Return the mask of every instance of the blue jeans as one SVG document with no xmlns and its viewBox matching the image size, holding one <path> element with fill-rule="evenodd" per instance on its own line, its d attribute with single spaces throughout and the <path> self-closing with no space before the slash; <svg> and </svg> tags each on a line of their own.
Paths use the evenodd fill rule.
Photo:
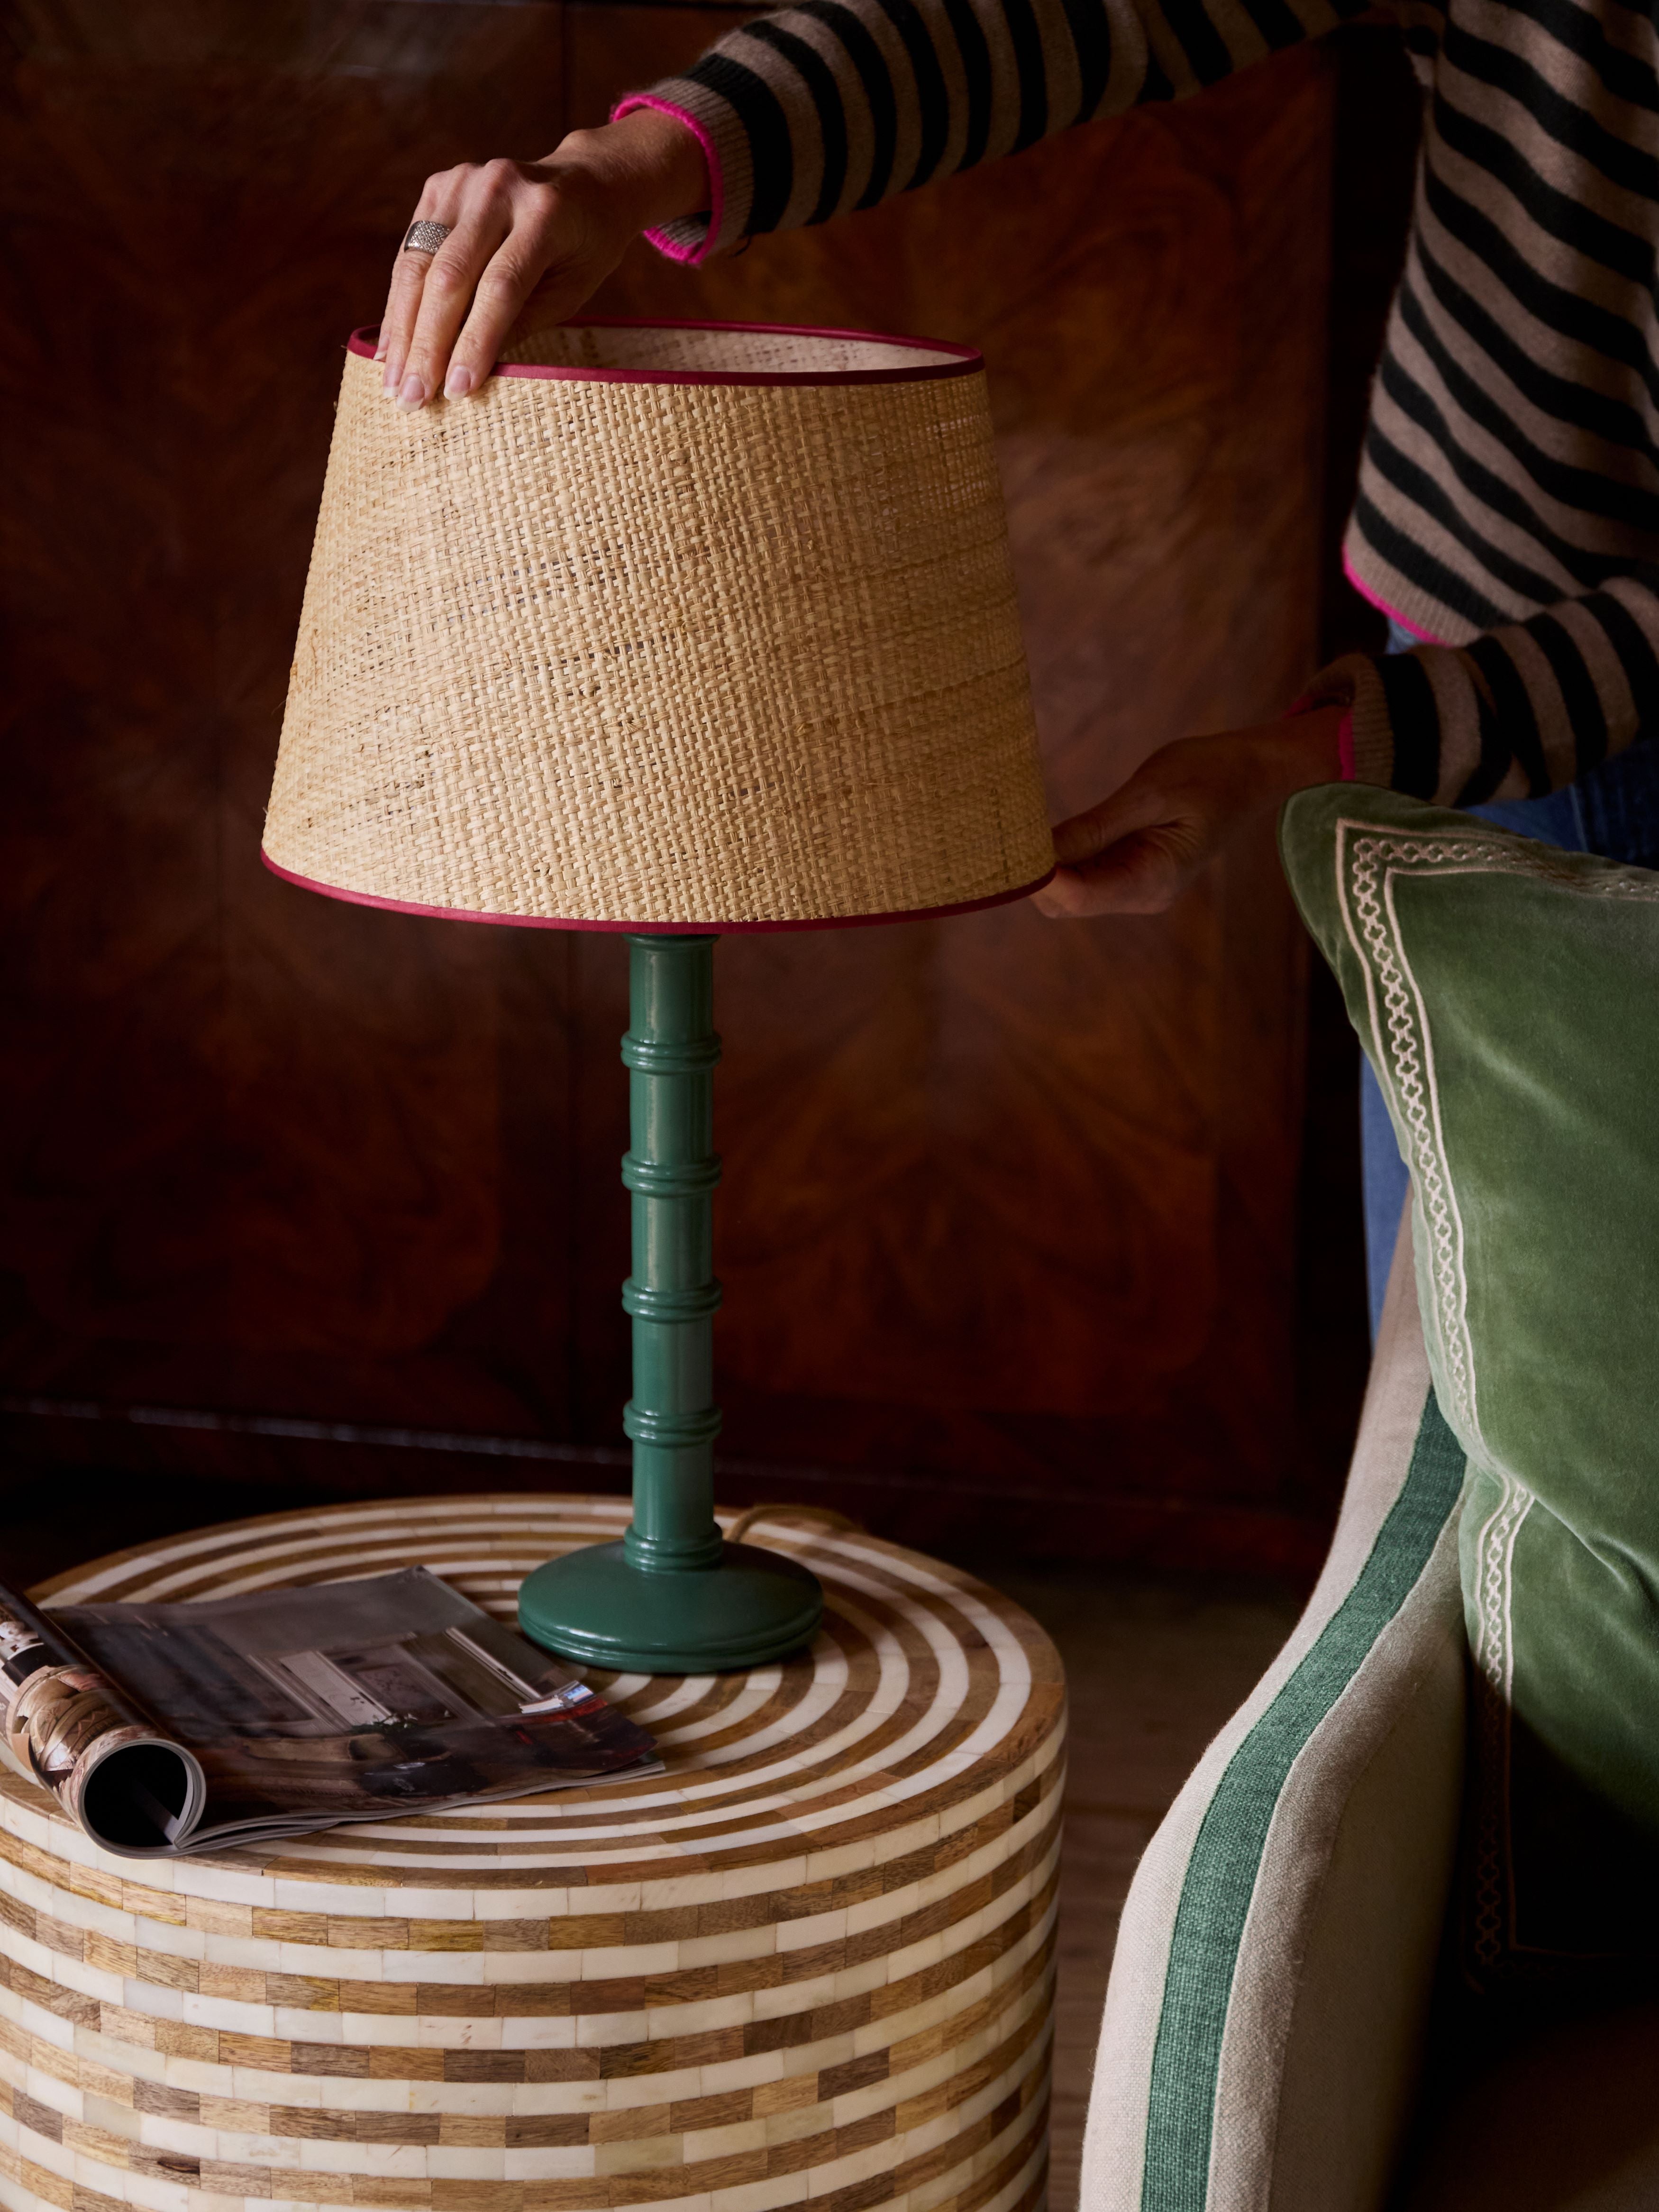
<svg viewBox="0 0 1659 2212">
<path fill-rule="evenodd" d="M 1624 862 L 1659 870 L 1659 743 L 1643 742 L 1593 770 L 1573 785 L 1538 799 L 1488 803 L 1468 810 L 1474 815 L 1532 839 L 1566 849 L 1591 852 Z M 1409 1178 L 1371 1062 L 1361 1056 L 1360 1117 L 1367 1283 L 1372 1339 L 1376 1338 L 1401 1218 L 1409 1190 Z M 1400 624 L 1390 622 L 1389 651 L 1405 651 L 1419 641 Z"/>
</svg>

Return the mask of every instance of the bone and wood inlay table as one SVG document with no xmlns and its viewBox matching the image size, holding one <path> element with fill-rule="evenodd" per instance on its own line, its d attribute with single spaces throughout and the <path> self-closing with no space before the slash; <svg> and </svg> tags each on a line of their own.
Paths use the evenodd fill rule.
<svg viewBox="0 0 1659 2212">
<path fill-rule="evenodd" d="M 588 1677 L 658 1736 L 667 1771 L 642 1780 L 325 1832 L 264 1848 L 148 1863 L 107 1856 L 15 1773 L 0 1781 L 0 2202 L 65 2211 L 229 2212 L 292 2204 L 489 2212 L 571 2212 L 649 2205 L 672 2211 L 1034 2212 L 1043 2195 L 1064 1707 L 1059 1659 L 1040 1629 L 1011 1601 L 953 1570 L 863 1535 L 769 1521 L 754 1535 L 806 1559 L 827 1587 L 826 1625 L 811 1652 L 784 1664 L 719 1677 Z M 556 1550 L 621 1534 L 629 1509 L 613 1499 L 509 1496 L 342 1507 L 231 1524 L 100 1560 L 46 1585 L 46 1601 L 183 1599 L 425 1565 L 508 1619 L 522 1574 Z"/>
</svg>

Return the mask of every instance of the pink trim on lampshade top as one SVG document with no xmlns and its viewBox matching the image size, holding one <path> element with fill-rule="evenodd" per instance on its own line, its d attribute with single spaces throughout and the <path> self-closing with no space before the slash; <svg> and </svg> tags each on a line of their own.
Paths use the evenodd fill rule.
<svg viewBox="0 0 1659 2212">
<path fill-rule="evenodd" d="M 669 116 L 684 125 L 697 142 L 704 156 L 709 193 L 708 228 L 703 243 L 695 247 L 674 243 L 661 228 L 649 229 L 644 234 L 649 243 L 669 259 L 692 268 L 702 264 L 720 234 L 724 209 L 724 190 L 722 166 L 712 137 L 705 127 L 684 108 L 647 93 L 625 96 L 612 109 L 610 119 L 614 122 L 637 110 L 647 109 Z"/>
<path fill-rule="evenodd" d="M 1349 556 L 1345 551 L 1342 563 L 1345 574 L 1351 586 L 1375 609 L 1401 627 L 1423 643 L 1438 645 L 1443 641 L 1403 617 L 1377 593 L 1357 572 Z"/>
<path fill-rule="evenodd" d="M 638 934 L 676 933 L 689 934 L 772 933 L 793 931 L 839 929 L 945 918 L 988 908 L 1029 896 L 1052 880 L 1054 870 L 1022 887 L 980 898 L 926 908 L 833 917 L 768 921 L 655 921 L 551 919 L 438 907 L 391 899 L 325 884 L 284 868 L 261 850 L 264 868 L 287 883 L 341 902 L 419 917 L 523 927 Z"/>
<path fill-rule="evenodd" d="M 982 372 L 984 360 L 978 349 L 945 341 L 858 331 L 681 319 L 587 316 L 570 318 L 562 327 L 699 330 L 832 339 L 949 355 L 949 361 L 893 368 L 827 370 L 821 372 L 760 372 L 627 369 L 526 364 L 496 364 L 494 375 L 516 379 L 659 386 L 866 386 L 946 379 Z M 362 326 L 351 334 L 347 350 L 358 358 L 374 361 L 379 326 Z"/>
</svg>

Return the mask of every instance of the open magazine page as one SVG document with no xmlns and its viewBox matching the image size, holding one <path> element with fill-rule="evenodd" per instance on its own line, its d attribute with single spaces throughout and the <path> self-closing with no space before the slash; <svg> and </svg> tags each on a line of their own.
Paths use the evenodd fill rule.
<svg viewBox="0 0 1659 2212">
<path fill-rule="evenodd" d="M 62 1607 L 49 1624 L 118 1686 L 113 1694 L 145 1716 L 205 1778 L 205 1802 L 193 1811 L 155 1795 L 105 1808 L 95 1826 L 88 1820 L 85 1796 L 69 1807 L 105 1847 L 129 1856 L 214 1848 L 410 1810 L 533 1793 L 654 1765 L 654 1741 L 586 1688 L 571 1670 L 504 1627 L 427 1570 L 415 1567 L 368 1578 L 173 1605 L 115 1604 Z"/>
</svg>

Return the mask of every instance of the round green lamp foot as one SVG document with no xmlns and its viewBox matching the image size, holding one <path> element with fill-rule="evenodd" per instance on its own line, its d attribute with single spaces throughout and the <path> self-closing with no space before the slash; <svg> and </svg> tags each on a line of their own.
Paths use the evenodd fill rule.
<svg viewBox="0 0 1659 2212">
<path fill-rule="evenodd" d="M 520 1590 L 519 1620 L 526 1638 L 564 1656 L 621 1671 L 705 1673 L 760 1665 L 786 1656 L 811 1638 L 823 1616 L 823 1590 L 811 1571 L 781 1553 L 757 1547 L 726 1544 L 718 1565 L 704 1570 L 650 1572 L 629 1564 L 621 1542 L 583 1548 L 552 1559 L 528 1576 Z"/>
</svg>

